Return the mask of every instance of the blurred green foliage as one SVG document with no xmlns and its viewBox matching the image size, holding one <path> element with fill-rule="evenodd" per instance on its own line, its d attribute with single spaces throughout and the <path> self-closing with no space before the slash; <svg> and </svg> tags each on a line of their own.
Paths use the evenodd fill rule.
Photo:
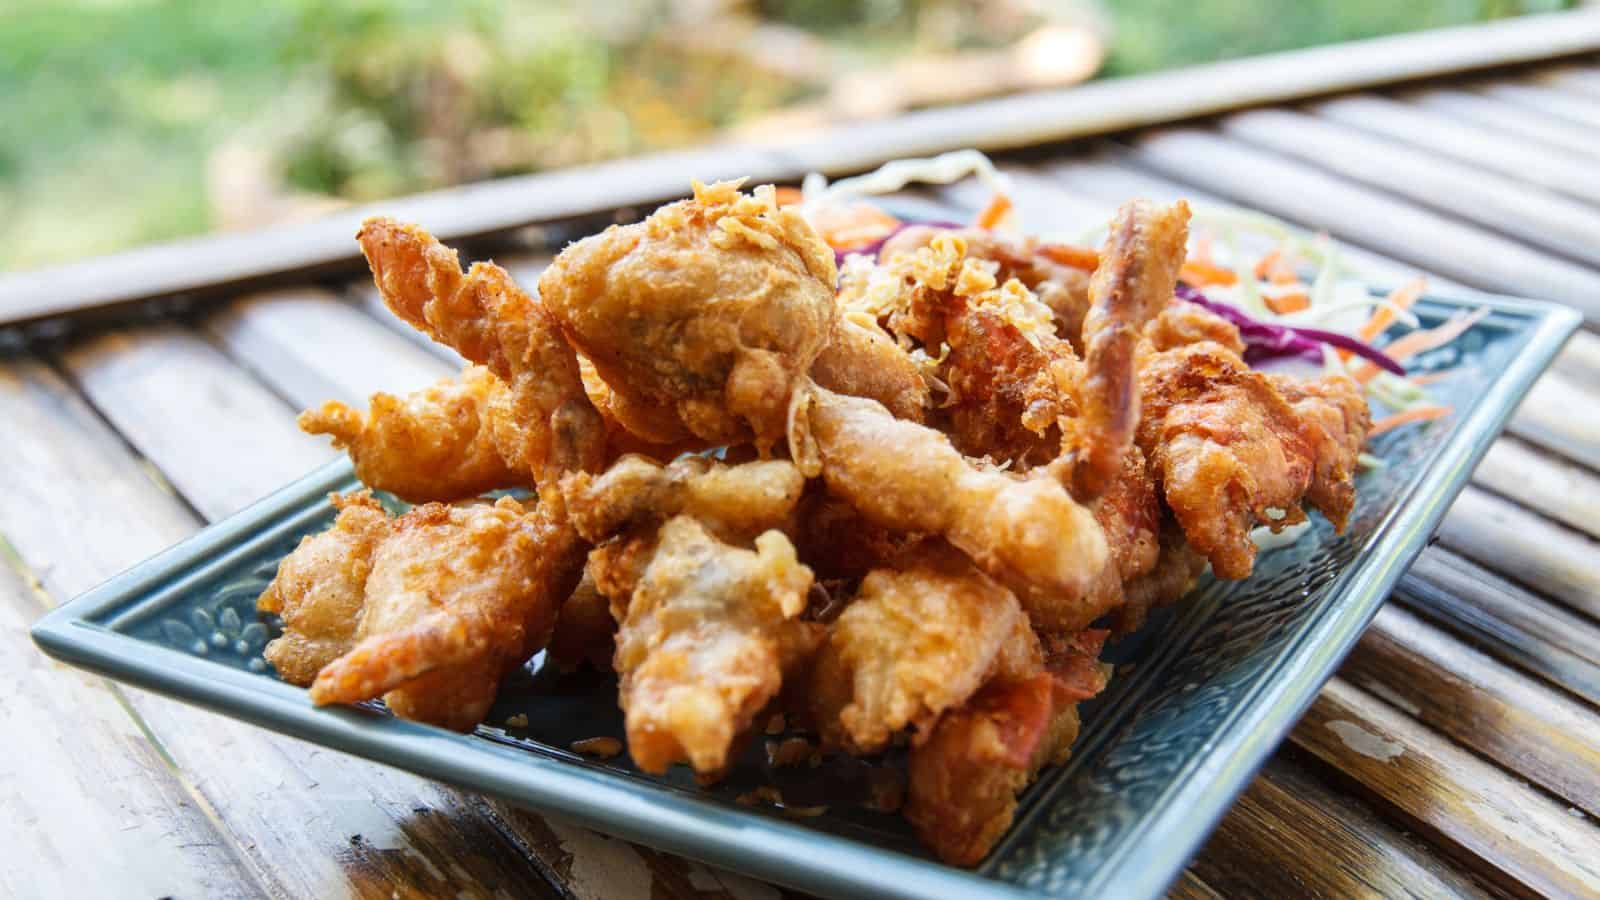
<svg viewBox="0 0 1600 900">
<path fill-rule="evenodd" d="M 707 44 L 691 51 L 669 25 L 675 6 L 670 0 L 598 3 L 471 0 L 450 4 L 412 0 L 0 0 L 0 268 L 35 265 L 207 230 L 214 222 L 206 170 L 218 147 L 228 142 L 270 157 L 283 184 L 302 190 L 364 200 L 467 180 L 689 144 L 741 120 L 806 96 L 819 87 Z M 1567 0 L 1101 0 L 1101 16 L 1113 25 L 1106 75 L 1122 75 L 1223 58 L 1564 7 Z M 990 12 L 975 0 L 749 0 L 746 12 L 810 30 L 861 59 L 882 58 L 938 41 L 944 48 L 992 43 L 992 34 L 971 26 Z M 1082 0 L 1039 0 L 1046 15 L 1081 16 Z"/>
</svg>

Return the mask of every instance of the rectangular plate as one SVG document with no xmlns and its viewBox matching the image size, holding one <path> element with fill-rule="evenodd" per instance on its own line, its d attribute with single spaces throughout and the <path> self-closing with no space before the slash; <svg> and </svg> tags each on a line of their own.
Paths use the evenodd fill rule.
<svg viewBox="0 0 1600 900">
<path fill-rule="evenodd" d="M 487 724 L 468 736 L 396 719 L 375 708 L 312 709 L 303 690 L 278 681 L 259 654 L 277 623 L 257 617 L 254 600 L 301 537 L 325 528 L 333 516 L 325 494 L 356 486 L 347 462 L 336 462 L 45 615 L 32 631 L 38 646 L 64 661 L 287 734 L 517 802 L 618 836 L 819 894 L 855 897 L 1014 897 L 1072 894 L 1156 897 L 1165 889 L 1312 699 L 1421 548 L 1508 416 L 1580 321 L 1578 314 L 1553 304 L 1476 295 L 1470 299 L 1427 298 L 1415 308 L 1425 322 L 1484 305 L 1493 312 L 1454 344 L 1418 359 L 1417 369 L 1455 369 L 1431 389 L 1457 411 L 1442 422 L 1385 433 L 1370 449 L 1388 465 L 1359 475 L 1359 502 L 1347 533 L 1336 537 L 1324 522 L 1292 546 L 1264 552 L 1246 582 L 1207 581 L 1178 607 L 1107 651 L 1123 668 L 1106 695 L 1084 706 L 1084 727 L 1069 764 L 1047 772 L 1025 795 L 1015 826 L 980 868 L 971 872 L 943 866 L 925 855 L 899 817 L 869 812 L 856 806 L 870 767 L 854 762 L 772 770 L 755 744 L 719 788 L 700 790 L 680 766 L 661 779 L 638 772 L 624 756 L 603 763 L 569 751 L 572 740 L 622 733 L 613 679 L 585 673 L 564 675 L 536 660 L 506 682 Z M 735 798 L 761 784 L 776 784 L 792 805 L 828 805 L 824 814 L 809 817 L 737 804 Z"/>
</svg>

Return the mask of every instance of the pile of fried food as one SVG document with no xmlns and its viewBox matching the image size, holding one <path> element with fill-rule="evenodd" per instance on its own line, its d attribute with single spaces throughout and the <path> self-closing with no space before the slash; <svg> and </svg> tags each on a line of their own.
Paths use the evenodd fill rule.
<svg viewBox="0 0 1600 900">
<path fill-rule="evenodd" d="M 1181 598 L 1208 564 L 1219 578 L 1246 578 L 1255 560 L 1251 529 L 1302 522 L 1307 503 L 1341 528 L 1355 502 L 1352 475 L 1370 420 L 1360 388 L 1342 374 L 1303 379 L 1250 369 L 1235 325 L 1173 295 L 1186 244 L 1188 206 L 1130 202 L 1118 212 L 1098 252 L 980 228 L 910 227 L 841 266 L 813 223 L 767 188 L 695 184 L 693 197 L 566 247 L 529 294 L 492 262 L 461 270 L 456 255 L 419 228 L 375 217 L 358 234 L 385 303 L 401 318 L 473 363 L 457 377 L 403 398 L 378 393 L 365 414 L 334 402 L 303 414 L 302 426 L 347 450 L 363 483 L 418 505 L 395 517 L 366 492 L 336 498 L 337 522 L 287 556 L 258 605 L 284 622 L 266 657 L 319 705 L 383 699 L 395 715 L 465 731 L 483 720 L 503 677 L 544 648 L 557 663 L 615 669 L 632 762 L 655 774 L 678 762 L 713 780 L 777 711 L 828 751 L 867 756 L 909 746 L 904 813 L 924 842 L 949 863 L 976 865 L 1010 825 L 1019 793 L 1045 766 L 1065 761 L 1078 730 L 1077 704 L 1104 690 L 1110 670 L 1097 659 L 1108 634 L 1137 628 L 1149 609 Z M 529 488 L 524 501 L 485 492 Z"/>
</svg>

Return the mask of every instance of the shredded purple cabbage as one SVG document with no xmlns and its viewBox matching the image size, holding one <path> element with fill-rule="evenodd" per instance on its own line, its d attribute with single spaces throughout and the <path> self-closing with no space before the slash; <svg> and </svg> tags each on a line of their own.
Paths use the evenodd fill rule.
<svg viewBox="0 0 1600 900">
<path fill-rule="evenodd" d="M 885 243 L 905 230 L 917 226 L 925 226 L 942 230 L 959 229 L 966 227 L 958 223 L 943 221 L 903 221 L 883 237 L 862 246 L 843 250 L 835 249 L 836 265 L 842 267 L 846 257 L 850 255 L 862 254 L 876 257 Z"/>
<path fill-rule="evenodd" d="M 1299 358 L 1314 362 L 1322 362 L 1322 344 L 1347 350 L 1368 360 L 1385 370 L 1397 375 L 1406 375 L 1405 368 L 1385 354 L 1360 340 L 1344 334 L 1320 329 L 1263 322 L 1255 319 L 1233 305 L 1210 300 L 1200 290 L 1180 282 L 1175 291 L 1177 298 L 1199 305 L 1236 325 L 1246 345 L 1244 360 L 1252 365 L 1277 359 Z"/>
</svg>

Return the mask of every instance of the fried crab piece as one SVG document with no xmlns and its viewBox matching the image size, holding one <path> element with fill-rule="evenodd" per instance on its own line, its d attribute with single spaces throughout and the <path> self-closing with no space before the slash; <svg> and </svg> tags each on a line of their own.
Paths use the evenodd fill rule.
<svg viewBox="0 0 1600 900">
<path fill-rule="evenodd" d="M 778 694 L 785 674 L 813 653 L 823 633 L 820 625 L 800 619 L 813 578 L 810 569 L 800 563 L 789 540 L 777 530 L 756 537 L 753 551 L 722 542 L 692 517 L 678 515 L 662 525 L 630 599 L 618 633 L 615 661 L 629 750 L 639 768 L 659 775 L 675 762 L 687 761 L 698 774 L 714 775 L 726 769 L 736 739 L 750 729 L 760 711 Z"/>
<path fill-rule="evenodd" d="M 582 571 L 583 545 L 559 508 L 542 503 L 530 511 L 508 496 L 492 504 L 449 505 L 434 503 L 416 507 L 394 521 L 391 532 L 374 551 L 354 647 L 319 671 L 310 691 L 315 704 L 352 703 L 381 696 L 397 716 L 466 731 L 480 722 L 491 706 L 501 678 L 547 643 L 560 602 L 571 593 Z"/>
<path fill-rule="evenodd" d="M 1103 575 L 1109 561 L 1105 538 L 1091 511 L 1073 501 L 1059 483 L 1049 478 L 1021 478 L 968 462 L 939 431 L 894 417 L 879 404 L 814 387 L 797 403 L 797 428 L 790 445 L 803 471 L 820 471 L 831 493 L 852 504 L 868 521 L 889 529 L 939 535 L 970 556 L 982 570 L 1014 592 L 1037 627 L 1064 630 L 1080 629 L 1107 610 L 1099 607 L 1089 591 Z"/>
<path fill-rule="evenodd" d="M 684 456 L 664 465 L 642 456 L 625 455 L 600 475 L 576 473 L 564 483 L 568 512 L 577 530 L 595 544 L 637 525 L 660 522 L 680 513 L 692 516 L 721 536 L 732 538 L 747 537 L 784 523 L 798 502 L 804 488 L 804 477 L 789 460 L 760 460 L 730 465 L 700 456 Z"/>
<path fill-rule="evenodd" d="M 1371 424 L 1358 387 L 1342 375 L 1301 382 L 1251 370 L 1235 353 L 1216 343 L 1196 343 L 1150 356 L 1141 373 L 1144 416 L 1139 425 L 1138 443 L 1149 461 L 1166 502 L 1194 548 L 1209 560 L 1218 578 L 1248 578 L 1257 550 L 1248 533 L 1259 524 L 1277 529 L 1305 520 L 1301 502 L 1308 499 L 1341 531 L 1355 495 L 1352 480 L 1356 456 Z"/>
<path fill-rule="evenodd" d="M 508 414 L 505 384 L 483 366 L 467 366 L 458 378 L 450 378 L 402 397 L 384 393 L 373 394 L 366 414 L 333 400 L 301 413 L 297 423 L 308 434 L 332 436 L 334 447 L 347 453 L 354 464 L 357 477 L 367 486 L 391 493 L 411 503 L 465 499 L 496 489 L 532 486 L 532 473 L 526 461 L 508 462 L 496 440 L 496 418 Z"/>
<path fill-rule="evenodd" d="M 566 247 L 540 278 L 540 295 L 574 345 L 589 359 L 612 392 L 611 412 L 630 432 L 661 443 L 691 435 L 717 444 L 754 440 L 759 447 L 768 448 L 783 437 L 790 393 L 827 343 L 835 318 L 834 291 L 837 274 L 832 251 L 795 210 L 778 208 L 772 186 L 757 187 L 751 196 L 738 191 L 741 182 L 695 183 L 693 198 L 664 206 L 640 223 L 612 228 Z"/>
<path fill-rule="evenodd" d="M 1089 631 L 1047 642 L 1044 664 L 1029 674 L 1006 673 L 990 680 L 964 704 L 941 717 L 928 740 L 913 746 L 909 757 L 907 798 L 904 813 L 921 840 L 948 864 L 971 867 L 979 863 L 1012 824 L 1020 794 L 1046 765 L 1065 763 L 1079 730 L 1078 703 L 1103 691 L 1108 675 L 1097 659 L 1106 631 Z"/>
<path fill-rule="evenodd" d="M 544 305 L 519 288 L 502 267 L 481 261 L 463 273 L 454 250 L 447 249 L 424 230 L 383 218 L 370 218 L 357 235 L 385 304 L 403 320 L 493 373 L 506 387 L 503 397 L 497 397 L 493 439 L 509 466 L 526 467 L 544 496 L 563 472 L 599 470 L 607 447 L 605 422 L 585 391 L 576 355 L 563 337 L 559 322 Z"/>
<path fill-rule="evenodd" d="M 835 392 L 876 400 L 890 410 L 897 418 L 921 422 L 931 401 L 929 385 L 922 368 L 873 321 L 859 321 L 857 317 L 843 316 L 835 324 L 831 337 L 811 366 L 810 375 L 815 382 Z"/>
<path fill-rule="evenodd" d="M 880 261 L 927 246 L 940 235 L 956 237 L 964 241 L 969 257 L 993 262 L 996 266 L 995 276 L 1001 283 L 1015 278 L 1050 310 L 1056 335 L 1078 347 L 1081 341 L 1084 319 L 1089 307 L 1089 282 L 1096 263 L 1095 251 L 981 228 L 943 229 L 935 226 L 918 225 L 906 228 L 886 241 L 878 253 Z"/>
<path fill-rule="evenodd" d="M 1246 348 L 1238 327 L 1233 323 L 1195 303 L 1185 302 L 1172 302 L 1145 327 L 1146 350 L 1163 351 L 1195 343 L 1212 342 L 1219 344 L 1242 356 Z"/>
<path fill-rule="evenodd" d="M 894 569 L 877 569 L 866 575 L 856 596 L 832 626 L 812 665 L 809 698 L 811 718 L 826 743 L 860 755 L 884 750 L 892 735 L 908 727 L 924 733 L 943 711 L 964 702 L 991 673 L 1020 628 L 1030 640 L 1026 618 L 1014 594 L 976 568 L 964 555 L 939 541 L 919 549 Z"/>
<path fill-rule="evenodd" d="M 1173 297 L 1178 271 L 1185 257 L 1189 208 L 1182 200 L 1166 208 L 1135 200 L 1120 208 L 1112 221 L 1090 287 L 1091 304 L 1083 322 L 1084 378 L 1078 389 L 1080 412 L 1074 421 L 1077 433 L 1071 476 L 1072 494 L 1080 499 L 1091 499 L 1102 493 L 1116 477 L 1139 422 L 1140 400 L 1137 369 L 1139 340 L 1149 322 L 1161 314 Z"/>
<path fill-rule="evenodd" d="M 329 497 L 339 512 L 334 524 L 326 531 L 303 538 L 295 550 L 281 562 L 274 578 L 256 602 L 259 611 L 278 615 L 283 619 L 284 632 L 265 647 L 264 655 L 284 681 L 300 686 L 310 686 L 318 671 L 353 647 L 375 551 L 391 532 L 393 523 L 387 511 L 367 491 Z"/>
</svg>

